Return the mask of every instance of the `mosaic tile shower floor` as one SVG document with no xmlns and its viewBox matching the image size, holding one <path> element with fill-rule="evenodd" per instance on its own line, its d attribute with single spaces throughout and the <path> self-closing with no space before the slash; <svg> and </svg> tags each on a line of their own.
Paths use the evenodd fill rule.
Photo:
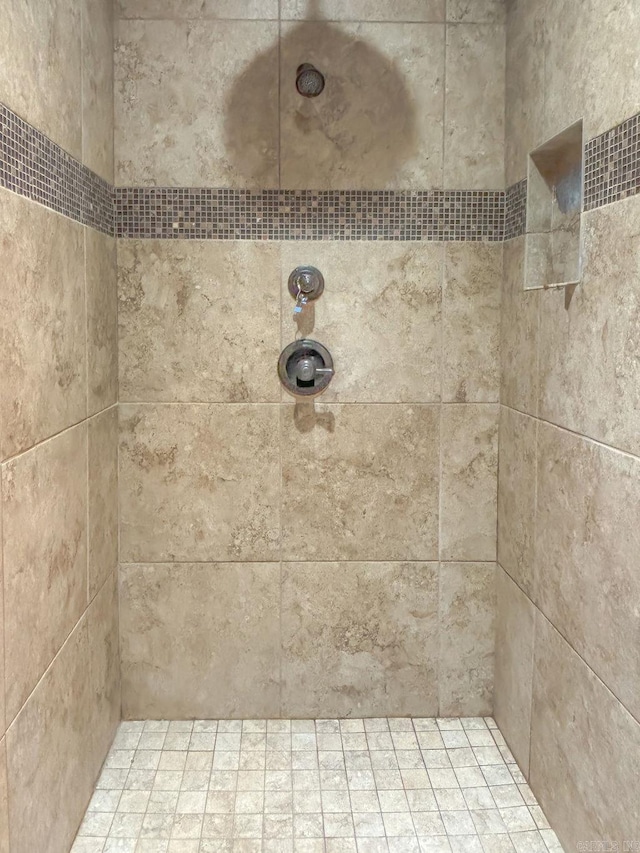
<svg viewBox="0 0 640 853">
<path fill-rule="evenodd" d="M 561 847 L 492 719 L 393 719 L 122 722 L 71 853 L 395 853 L 561 853 Z"/>
</svg>

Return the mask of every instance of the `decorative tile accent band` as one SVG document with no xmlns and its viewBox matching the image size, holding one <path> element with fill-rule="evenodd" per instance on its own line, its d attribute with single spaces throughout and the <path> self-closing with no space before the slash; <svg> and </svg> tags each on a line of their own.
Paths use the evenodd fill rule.
<svg viewBox="0 0 640 853">
<path fill-rule="evenodd" d="M 180 239 L 317 240 L 435 240 L 502 241 L 504 211 L 504 191 L 323 191 L 273 190 L 258 191 L 199 188 L 151 188 L 116 188 L 117 237 Z"/>
<path fill-rule="evenodd" d="M 622 199 L 640 192 L 640 113 L 636 115 L 610 130 L 588 141 L 585 148 L 584 210 L 590 210 Z"/>
<path fill-rule="evenodd" d="M 203 188 L 113 187 L 5 106 L 0 103 L 0 186 L 29 198 L 90 227 L 120 237 L 180 239 L 466 241 L 500 241 L 524 234 L 526 226 L 526 179 L 502 190 L 361 191 L 241 190 Z M 640 192 L 640 113 L 585 144 L 584 210 L 590 210 Z"/>
<path fill-rule="evenodd" d="M 20 118 L 5 106 L 0 103 L 0 186 L 27 197 L 76 221 L 108 234 L 114 234 L 113 187 L 66 152 L 42 133 Z"/>
</svg>

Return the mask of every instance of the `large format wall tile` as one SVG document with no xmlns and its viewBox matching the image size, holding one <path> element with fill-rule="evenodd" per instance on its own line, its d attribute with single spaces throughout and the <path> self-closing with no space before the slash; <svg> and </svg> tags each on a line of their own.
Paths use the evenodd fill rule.
<svg viewBox="0 0 640 853">
<path fill-rule="evenodd" d="M 116 0 L 116 11 L 119 17 L 124 18 L 179 19 L 211 18 L 216 19 L 278 19 L 278 0 Z"/>
<path fill-rule="evenodd" d="M 442 406 L 442 456 L 440 480 L 440 559 L 447 560 L 492 561 L 496 559 L 496 537 L 498 445 L 498 432 L 499 406 L 495 404 L 461 404 Z"/>
<path fill-rule="evenodd" d="M 92 599 L 108 577 L 114 572 L 118 564 L 118 414 L 115 406 L 88 421 L 88 602 Z"/>
<path fill-rule="evenodd" d="M 93 414 L 117 402 L 118 398 L 118 314 L 116 256 L 116 239 L 89 228 L 85 228 L 85 264 L 86 286 L 88 382 L 88 414 Z"/>
<path fill-rule="evenodd" d="M 299 404 L 282 406 L 282 552 L 285 560 L 433 560 L 438 557 L 438 477 L 439 453 L 438 406 L 379 405 Z"/>
<path fill-rule="evenodd" d="M 474 24 L 447 26 L 446 67 L 446 112 L 444 152 L 444 186 L 448 188 L 502 188 L 504 184 L 504 138 L 505 32 L 503 24 Z"/>
<path fill-rule="evenodd" d="M 86 414 L 85 312 L 82 226 L 13 193 L 0 188 L 0 255 L 6 286 L 0 289 L 0 313 L 3 319 L 3 334 L 0 340 L 0 358 L 3 374 L 0 390 L 0 413 L 3 426 L 2 458 L 16 453 L 84 418 Z"/>
<path fill-rule="evenodd" d="M 500 314 L 503 248 L 501 244 L 459 242 L 446 244 L 444 281 L 442 302 L 443 338 L 442 392 L 444 401 L 465 402 L 497 402 L 499 398 L 500 374 L 499 346 L 500 340 Z"/>
<path fill-rule="evenodd" d="M 536 457 L 537 423 L 535 419 L 503 406 L 500 415 L 498 482 L 498 559 L 503 568 L 529 596 L 533 595 L 534 543 L 536 500 Z"/>
<path fill-rule="evenodd" d="M 495 583 L 496 563 L 466 563 L 440 563 L 439 617 L 440 621 L 440 656 L 438 676 L 440 716 L 475 716 L 491 714 L 493 709 L 493 685 L 496 599 Z"/>
<path fill-rule="evenodd" d="M 113 128 L 113 30 L 114 4 L 109 0 L 81 0 L 82 28 L 82 163 L 111 183 L 114 175 Z"/>
<path fill-rule="evenodd" d="M 529 771 L 529 757 L 533 671 L 535 607 L 502 568 L 498 565 L 497 580 L 497 597 L 495 665 L 494 716 L 522 772 L 527 776 Z"/>
<path fill-rule="evenodd" d="M 9 847 L 8 799 L 7 780 L 6 745 L 5 738 L 3 736 L 0 740 L 0 853 L 10 853 Z"/>
<path fill-rule="evenodd" d="M 3 558 L 3 548 L 2 544 L 3 540 L 2 509 L 2 480 L 0 475 L 0 738 L 4 735 L 6 727 L 5 704 L 5 635 L 4 612 L 4 581 Z"/>
<path fill-rule="evenodd" d="M 91 764 L 94 775 L 97 775 L 106 754 L 113 740 L 121 715 L 120 655 L 118 614 L 119 610 L 117 572 L 113 571 L 93 600 L 87 612 L 87 618 L 91 665 L 92 713 L 93 711 Z"/>
<path fill-rule="evenodd" d="M 93 709 L 91 686 L 89 643 L 85 619 L 75 629 L 7 733 L 8 774 L 9 778 L 11 853 L 32 853 L 45 850 L 54 853 L 67 853 L 92 792 L 94 780 L 94 769 L 91 762 Z"/>
<path fill-rule="evenodd" d="M 396 0 L 392 4 L 384 0 L 323 0 L 313 3 L 308 0 L 281 0 L 281 14 L 283 19 L 316 20 L 380 21 L 439 22 L 444 20 L 444 0 Z"/>
<path fill-rule="evenodd" d="M 279 487 L 278 405 L 141 405 L 125 404 L 120 406 L 121 427 L 120 462 L 120 560 L 126 562 L 176 560 L 180 561 L 269 560 L 279 558 Z"/>
<path fill-rule="evenodd" d="M 444 26 L 439 24 L 313 23 L 282 23 L 281 60 L 281 185 L 286 188 L 339 189 L 399 188 L 403 189 L 440 187 L 442 183 L 443 85 L 444 67 Z M 305 61 L 312 63 L 327 75 L 325 89 L 320 99 L 301 98 L 295 87 L 296 68 Z"/>
<path fill-rule="evenodd" d="M 640 337 L 637 332 L 640 313 L 640 197 L 635 197 L 584 214 L 584 271 L 582 281 L 573 294 L 570 305 L 566 308 L 564 292 L 550 291 L 539 295 L 542 300 L 540 346 L 540 415 L 547 420 L 628 451 L 640 456 Z"/>
<path fill-rule="evenodd" d="M 438 706 L 437 683 L 438 658 L 438 563 L 341 563 L 287 563 L 283 565 L 282 617 L 283 675 L 282 713 L 286 716 L 318 717 L 323 716 L 436 715 Z"/>
<path fill-rule="evenodd" d="M 542 615 L 537 613 L 532 725 L 530 783 L 545 812 L 566 850 L 576 849 L 578 841 L 605 839 L 618 842 L 621 850 L 623 841 L 637 838 L 640 825 L 640 812 L 637 793 L 637 764 L 640 753 L 640 724 L 629 714 Z"/>
<path fill-rule="evenodd" d="M 349 243 L 336 241 L 282 244 L 282 341 L 283 347 L 301 335 L 321 341 L 331 352 L 336 373 L 322 401 L 357 402 L 434 402 L 440 400 L 441 352 L 440 314 L 443 248 L 435 244 Z M 287 288 L 288 275 L 300 264 L 311 264 L 319 268 L 325 279 L 325 290 L 321 297 L 305 307 L 299 320 L 293 318 L 294 302 Z"/>
<path fill-rule="evenodd" d="M 5 47 L 0 68 L 0 101 L 35 126 L 78 159 L 82 158 L 82 105 L 80 15 L 81 4 L 73 0 L 40 0 L 29 2 L 25 0 L 4 0 L 0 20 L 0 41 Z"/>
<path fill-rule="evenodd" d="M 640 719 L 640 647 L 637 641 L 638 624 L 640 532 L 637 513 L 640 502 L 640 460 L 615 451 L 543 423 L 539 433 L 538 458 L 538 486 L 535 559 L 535 597 L 545 614 L 597 674 L 627 707 Z"/>
<path fill-rule="evenodd" d="M 6 699 L 8 722 L 15 716 L 86 607 L 87 569 L 86 531 L 87 511 L 87 430 L 83 423 L 5 464 L 2 473 L 4 571 L 5 577 Z"/>
<path fill-rule="evenodd" d="M 122 241 L 118 248 L 119 288 L 120 399 L 125 401 L 234 402 L 277 401 L 281 397 L 276 369 L 280 346 L 279 250 L 277 246 L 250 242 L 160 241 Z"/>
<path fill-rule="evenodd" d="M 508 240 L 504 245 L 504 269 L 501 320 L 501 392 L 500 401 L 505 405 L 533 415 L 537 415 L 538 381 L 538 350 L 540 295 L 538 291 L 524 292 L 524 237 Z"/>
<path fill-rule="evenodd" d="M 116 182 L 120 184 L 270 188 L 278 185 L 278 22 L 226 21 L 136 21 L 118 23 L 115 65 Z"/>
<path fill-rule="evenodd" d="M 446 7 L 446 17 L 448 22 L 479 23 L 504 23 L 506 7 L 505 0 L 447 0 Z"/>
<path fill-rule="evenodd" d="M 148 566 L 130 565 L 121 570 L 120 606 L 123 692 L 123 714 L 125 718 L 160 718 L 279 717 L 280 629 L 280 564 L 216 563 Z"/>
</svg>

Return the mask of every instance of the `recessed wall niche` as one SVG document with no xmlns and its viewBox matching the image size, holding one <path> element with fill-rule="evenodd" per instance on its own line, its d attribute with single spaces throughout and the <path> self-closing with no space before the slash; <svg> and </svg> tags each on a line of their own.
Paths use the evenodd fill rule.
<svg viewBox="0 0 640 853">
<path fill-rule="evenodd" d="M 583 124 L 580 120 L 530 153 L 528 160 L 527 205 L 525 248 L 525 289 L 560 287 L 579 282 L 581 275 L 581 226 L 583 171 Z"/>
</svg>

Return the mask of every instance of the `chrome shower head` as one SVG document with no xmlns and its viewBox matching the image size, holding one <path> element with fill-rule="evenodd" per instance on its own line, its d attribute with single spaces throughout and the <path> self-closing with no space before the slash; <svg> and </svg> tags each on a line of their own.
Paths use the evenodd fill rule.
<svg viewBox="0 0 640 853">
<path fill-rule="evenodd" d="M 302 96 L 310 98 L 319 96 L 324 89 L 325 83 L 324 75 L 312 65 L 306 62 L 298 67 L 296 75 L 296 86 L 297 90 Z"/>
</svg>

